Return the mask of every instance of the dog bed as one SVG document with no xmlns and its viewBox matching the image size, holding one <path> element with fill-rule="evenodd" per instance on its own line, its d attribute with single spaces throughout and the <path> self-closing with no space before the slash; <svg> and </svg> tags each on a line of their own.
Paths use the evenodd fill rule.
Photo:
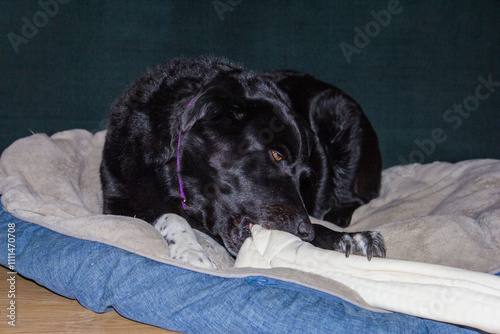
<svg viewBox="0 0 500 334">
<path fill-rule="evenodd" d="M 216 271 L 201 270 L 170 260 L 166 243 L 155 229 L 145 222 L 129 217 L 100 215 L 102 199 L 98 171 L 105 132 L 93 134 L 83 130 L 71 130 L 48 136 L 39 134 L 19 140 L 4 151 L 0 160 L 0 191 L 4 211 L 0 212 L 1 237 L 0 247 L 7 248 L 9 226 L 15 226 L 15 265 L 12 269 L 62 295 L 79 300 L 82 305 L 97 312 L 104 312 L 113 308 L 121 314 L 134 320 L 181 332 L 413 332 L 468 332 L 464 325 L 492 332 L 500 332 L 500 321 L 490 315 L 499 313 L 500 278 L 490 274 L 500 272 L 500 162 L 495 160 L 473 160 L 455 164 L 443 163 L 394 167 L 384 171 L 381 196 L 356 211 L 349 231 L 370 229 L 380 231 L 387 240 L 388 258 L 367 260 L 353 255 L 348 260 L 338 253 L 316 249 L 286 233 L 253 228 L 253 238 L 247 240 L 236 262 L 236 266 L 225 250 L 206 236 L 198 233 L 197 237 L 220 269 Z M 9 266 L 7 255 L 2 255 L 0 264 Z M 426 320 L 405 313 L 440 321 Z"/>
</svg>

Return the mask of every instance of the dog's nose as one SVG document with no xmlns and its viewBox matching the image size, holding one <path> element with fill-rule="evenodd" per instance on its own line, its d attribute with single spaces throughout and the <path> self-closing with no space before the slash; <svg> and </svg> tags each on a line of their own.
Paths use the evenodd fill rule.
<svg viewBox="0 0 500 334">
<path fill-rule="evenodd" d="M 308 242 L 312 241 L 315 237 L 315 232 L 313 227 L 311 223 L 309 222 L 304 222 L 306 221 L 299 223 L 297 236 L 301 238 L 304 241 Z"/>
</svg>

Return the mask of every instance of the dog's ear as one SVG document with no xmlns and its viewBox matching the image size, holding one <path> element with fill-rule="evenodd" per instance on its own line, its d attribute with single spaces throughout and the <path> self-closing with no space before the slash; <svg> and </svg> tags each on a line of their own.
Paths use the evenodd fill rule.
<svg viewBox="0 0 500 334">
<path fill-rule="evenodd" d="M 180 129 L 183 133 L 188 131 L 192 128 L 194 124 L 205 116 L 209 111 L 208 106 L 203 103 L 203 98 L 193 97 L 189 103 L 181 102 L 180 108 L 185 110 L 181 110 Z M 185 104 L 185 107 L 181 106 Z"/>
<path fill-rule="evenodd" d="M 185 109 L 182 113 L 181 120 L 181 130 L 183 133 L 188 131 L 199 121 L 207 118 L 212 119 L 221 115 L 226 115 L 238 121 L 242 119 L 245 115 L 244 107 L 235 96 L 226 94 L 219 92 L 216 93 L 212 92 L 209 94 L 205 94 L 199 97 L 195 97 L 187 104 Z"/>
<path fill-rule="evenodd" d="M 222 115 L 227 115 L 236 120 L 241 120 L 245 114 L 244 102 L 243 98 L 244 94 L 243 88 L 237 79 L 228 76 L 224 74 L 220 74 L 211 81 L 193 98 L 189 102 L 184 100 L 185 109 L 182 113 L 181 122 L 181 131 L 186 132 L 198 121 L 207 117 L 212 118 Z"/>
<path fill-rule="evenodd" d="M 184 103 L 185 107 L 179 107 L 184 109 L 181 113 L 181 120 L 180 128 L 183 133 L 188 131 L 199 121 L 206 118 L 212 118 L 216 116 L 222 112 L 222 109 L 217 105 L 216 101 L 213 97 L 205 95 L 200 96 L 192 98 L 188 104 Z"/>
</svg>

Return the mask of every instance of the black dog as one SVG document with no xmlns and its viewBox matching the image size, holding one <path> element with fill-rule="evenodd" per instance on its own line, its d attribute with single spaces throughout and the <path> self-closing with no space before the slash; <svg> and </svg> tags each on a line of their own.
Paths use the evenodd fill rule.
<svg viewBox="0 0 500 334">
<path fill-rule="evenodd" d="M 236 255 L 245 239 L 250 236 L 250 229 L 253 224 L 289 232 L 320 247 L 369 256 L 386 256 L 383 238 L 376 232 L 340 233 L 311 223 L 308 215 L 329 221 L 341 227 L 348 227 L 354 209 L 378 196 L 381 174 L 381 161 L 376 134 L 358 104 L 343 92 L 306 74 L 289 71 L 253 72 L 224 58 L 201 57 L 172 59 L 146 74 L 125 91 L 112 110 L 101 166 L 101 176 L 104 198 L 104 213 L 134 216 L 156 225 L 175 214 L 184 217 L 192 227 L 208 234 L 224 245 L 231 254 Z M 170 246 L 178 243 L 171 234 L 167 239 Z"/>
</svg>

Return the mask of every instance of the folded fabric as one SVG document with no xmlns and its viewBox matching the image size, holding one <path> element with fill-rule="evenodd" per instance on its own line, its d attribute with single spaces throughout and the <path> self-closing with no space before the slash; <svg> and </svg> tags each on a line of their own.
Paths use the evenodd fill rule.
<svg viewBox="0 0 500 334">
<path fill-rule="evenodd" d="M 269 231 L 255 224 L 252 229 L 252 237 L 246 240 L 235 264 L 236 267 L 273 268 L 291 268 L 320 275 L 344 284 L 360 294 L 365 301 L 375 307 L 425 318 L 470 326 L 492 332 L 500 332 L 500 278 L 492 275 L 455 268 L 415 262 L 375 258 L 368 262 L 365 257 L 352 255 L 348 258 L 337 252 L 317 248 L 293 235 L 282 231 Z"/>
</svg>

